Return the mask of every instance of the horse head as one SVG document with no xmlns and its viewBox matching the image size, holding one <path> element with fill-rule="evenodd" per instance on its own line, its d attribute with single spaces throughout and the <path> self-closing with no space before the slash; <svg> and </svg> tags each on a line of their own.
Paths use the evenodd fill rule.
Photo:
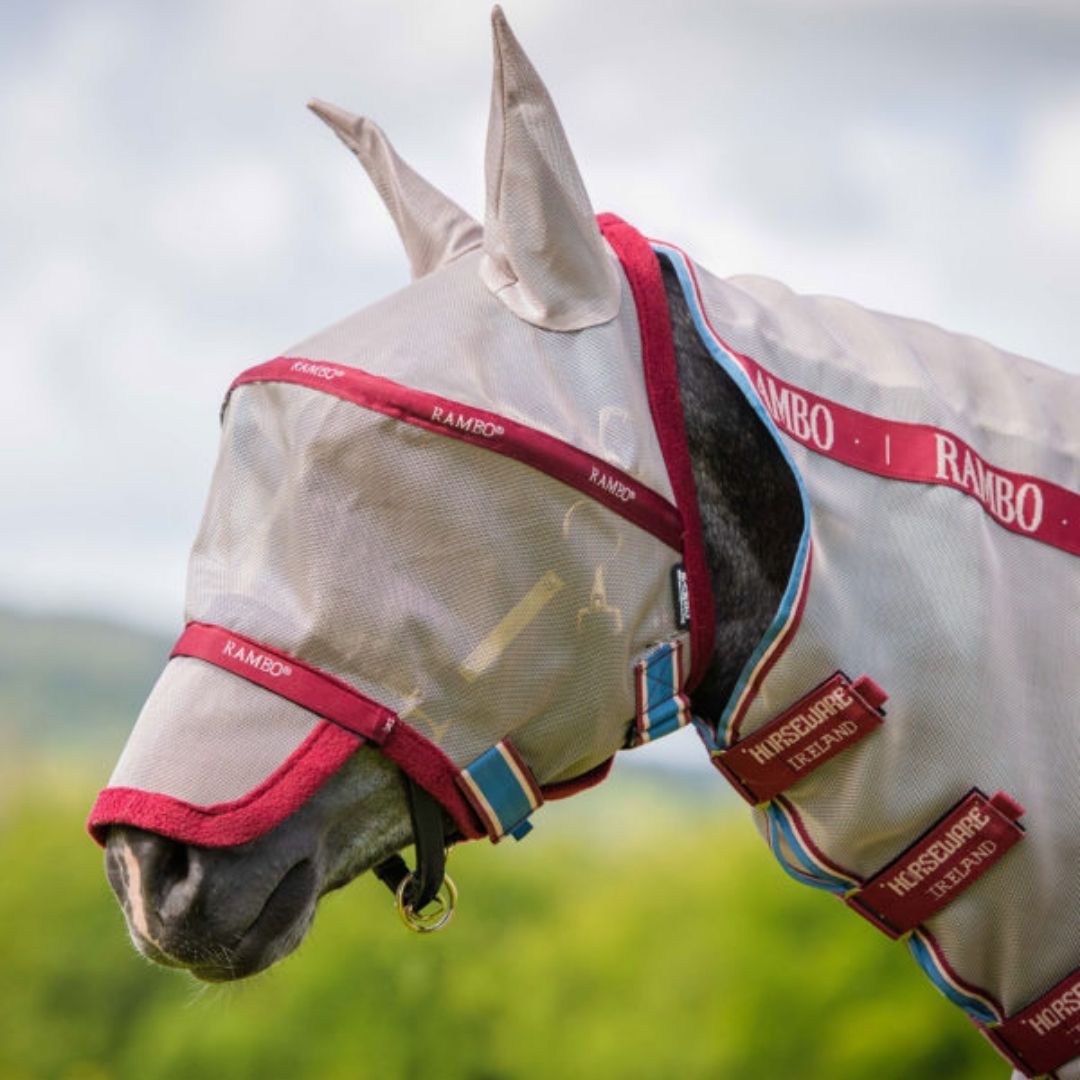
<svg viewBox="0 0 1080 1080">
<path fill-rule="evenodd" d="M 137 947 L 154 960 L 188 967 L 205 979 L 235 978 L 262 969 L 299 943 L 322 894 L 377 866 L 412 914 L 437 897 L 444 846 L 460 839 L 523 833 L 536 806 L 601 780 L 615 752 L 688 723 L 687 688 L 703 681 L 712 649 L 711 585 L 679 403 L 669 317 L 652 299 L 647 327 L 616 249 L 661 283 L 660 267 L 642 239 L 620 221 L 595 217 L 563 129 L 544 86 L 497 8 L 493 16 L 495 65 L 486 155 L 487 199 L 483 226 L 409 167 L 374 123 L 318 101 L 311 104 L 366 168 L 400 232 L 414 280 L 399 292 L 236 378 L 222 408 L 222 445 L 208 503 L 191 558 L 184 631 L 90 819 Z M 774 608 L 782 584 L 763 593 L 747 581 L 737 618 Z M 425 820 L 431 833 L 415 876 L 391 856 L 422 832 Z M 698 385 L 696 441 L 718 441 L 703 412 L 718 403 Z M 763 549 L 782 547 L 761 518 Z M 773 557 L 774 585 L 782 581 L 785 557 Z M 759 572 L 756 556 L 738 576 Z"/>
<path fill-rule="evenodd" d="M 970 338 L 753 278 L 715 279 L 680 251 L 593 210 L 549 95 L 497 8 L 483 226 L 413 171 L 373 123 L 319 102 L 312 105 L 368 170 L 400 233 L 414 277 L 407 287 L 234 378 L 222 409 L 222 446 L 189 568 L 185 627 L 89 820 L 137 947 L 151 958 L 217 981 L 259 972 L 300 943 L 322 895 L 370 869 L 391 887 L 407 925 L 424 931 L 446 924 L 457 896 L 445 869 L 446 849 L 461 840 L 523 838 L 541 804 L 598 783 L 615 755 L 694 723 L 716 767 L 734 785 L 783 868 L 798 881 L 837 896 L 889 937 L 903 940 L 936 986 L 1022 1071 L 1050 1071 L 1077 1057 L 1080 832 L 1074 779 L 1080 763 L 1075 714 L 1080 488 L 1077 381 Z M 398 852 L 413 841 L 418 858 L 411 871 Z"/>
</svg>

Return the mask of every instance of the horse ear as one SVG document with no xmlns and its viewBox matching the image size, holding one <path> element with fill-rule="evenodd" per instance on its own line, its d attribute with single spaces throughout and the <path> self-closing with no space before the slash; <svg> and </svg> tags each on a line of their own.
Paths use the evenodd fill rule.
<svg viewBox="0 0 1080 1080">
<path fill-rule="evenodd" d="M 494 75 L 486 154 L 487 193 L 481 274 L 486 285 L 517 317 L 542 328 L 564 331 L 577 330 L 609 321 L 617 312 L 621 293 L 618 278 L 597 226 L 593 211 L 560 121 L 547 90 L 510 29 L 498 5 L 493 9 Z"/>
<path fill-rule="evenodd" d="M 409 259 L 413 279 L 422 277 L 468 251 L 479 247 L 482 241 L 482 227 L 458 205 L 425 180 L 400 158 L 380 128 L 369 119 L 351 114 L 335 106 L 315 100 L 307 106 L 332 128 L 365 168 L 394 221 Z"/>
</svg>

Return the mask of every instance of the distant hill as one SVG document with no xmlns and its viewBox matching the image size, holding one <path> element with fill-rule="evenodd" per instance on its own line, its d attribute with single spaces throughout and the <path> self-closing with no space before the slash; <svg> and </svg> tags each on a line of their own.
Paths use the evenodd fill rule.
<svg viewBox="0 0 1080 1080">
<path fill-rule="evenodd" d="M 0 608 L 0 748 L 7 750 L 66 750 L 80 754 L 118 749 L 165 662 L 172 642 L 163 636 L 105 620 L 86 617 L 31 614 Z"/>
</svg>

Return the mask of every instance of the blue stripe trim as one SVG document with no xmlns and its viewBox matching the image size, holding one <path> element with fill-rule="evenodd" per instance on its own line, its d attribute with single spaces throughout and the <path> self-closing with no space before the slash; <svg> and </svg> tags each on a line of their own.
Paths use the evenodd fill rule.
<svg viewBox="0 0 1080 1080">
<path fill-rule="evenodd" d="M 690 716 L 689 704 L 681 691 L 677 678 L 676 656 L 680 647 L 678 641 L 668 641 L 657 646 L 635 664 L 635 678 L 644 678 L 644 701 L 630 737 L 630 745 L 641 745 L 655 740 L 678 730 L 689 722 Z"/>
<path fill-rule="evenodd" d="M 686 256 L 665 244 L 653 242 L 653 250 L 668 259 L 677 275 L 699 336 L 714 358 L 734 381 L 771 435 L 793 474 L 799 490 L 804 524 L 792 570 L 779 607 L 768 629 L 744 666 L 718 724 L 718 743 L 725 748 L 729 745 L 732 716 L 758 664 L 787 624 L 798 594 L 809 550 L 811 514 L 809 496 L 803 479 L 790 454 L 784 438 L 753 388 L 742 366 L 715 336 L 709 327 L 699 304 Z"/>
<path fill-rule="evenodd" d="M 524 788 L 502 754 L 499 744 L 486 751 L 463 770 L 480 790 L 497 817 L 501 834 L 514 833 L 534 809 L 531 792 Z"/>
<path fill-rule="evenodd" d="M 998 1023 L 1000 1019 L 987 1003 L 962 991 L 954 985 L 941 970 L 933 953 L 916 931 L 908 938 L 908 946 L 917 963 L 942 994 L 972 1017 L 986 1024 Z"/>
<path fill-rule="evenodd" d="M 783 810 L 775 801 L 766 806 L 766 815 L 769 823 L 770 845 L 775 856 L 788 874 L 805 883 L 843 897 L 857 884 L 854 880 L 845 880 L 826 871 L 811 857 Z M 802 869 L 791 865 L 785 857 L 779 841 L 781 837 L 801 865 Z"/>
<path fill-rule="evenodd" d="M 678 688 L 674 684 L 674 669 L 673 662 L 674 646 L 670 643 L 665 643 L 645 659 L 645 677 L 647 693 L 647 708 L 651 722 L 654 710 L 662 709 L 666 702 L 670 701 L 674 693 L 678 693 Z"/>
<path fill-rule="evenodd" d="M 650 707 L 648 729 L 638 733 L 643 741 L 653 741 L 677 730 L 686 725 L 687 719 L 687 710 L 683 702 L 678 698 L 671 698 L 654 708 Z"/>
</svg>

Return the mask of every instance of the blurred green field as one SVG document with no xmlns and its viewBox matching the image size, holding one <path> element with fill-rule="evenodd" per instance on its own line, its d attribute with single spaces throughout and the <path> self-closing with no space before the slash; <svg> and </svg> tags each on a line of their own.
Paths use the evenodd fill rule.
<svg viewBox="0 0 1080 1080">
<path fill-rule="evenodd" d="M 773 863 L 740 809 L 635 768 L 619 771 L 603 788 L 542 811 L 533 834 L 524 843 L 474 844 L 454 853 L 450 865 L 462 893 L 459 915 L 448 932 L 423 939 L 401 928 L 385 890 L 369 877 L 326 899 L 306 945 L 276 969 L 242 985 L 206 988 L 182 974 L 152 967 L 132 952 L 102 871 L 100 853 L 83 833 L 82 820 L 101 777 L 83 765 L 28 758 L 0 765 L 0 1076 L 5 1080 L 137 1078 L 470 1078 L 771 1078 L 1000 1080 L 1008 1072 L 962 1017 L 923 980 L 910 957 L 832 899 L 790 883 Z"/>
</svg>

